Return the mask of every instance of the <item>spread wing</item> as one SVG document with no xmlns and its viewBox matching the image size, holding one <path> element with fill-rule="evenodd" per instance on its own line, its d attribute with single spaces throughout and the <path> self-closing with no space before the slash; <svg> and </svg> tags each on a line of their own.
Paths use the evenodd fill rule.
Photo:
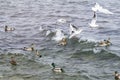
<svg viewBox="0 0 120 80">
<path fill-rule="evenodd" d="M 106 14 L 114 14 L 112 12 L 104 8 L 100 8 L 99 10 L 98 8 L 98 11 Z"/>
<path fill-rule="evenodd" d="M 77 35 L 81 35 L 79 34 L 84 30 L 82 29 L 78 29 L 78 30 L 74 32 L 74 33 L 69 36 L 69 39 L 73 37 L 76 37 Z"/>
<path fill-rule="evenodd" d="M 96 3 L 94 7 L 92 7 L 92 10 L 96 12 L 97 11 L 107 14 L 114 14 L 112 12 L 107 9 L 104 8 L 97 3 Z"/>
<path fill-rule="evenodd" d="M 73 32 L 77 31 L 77 27 L 71 24 L 70 25 L 70 34 L 75 33 Z"/>
</svg>

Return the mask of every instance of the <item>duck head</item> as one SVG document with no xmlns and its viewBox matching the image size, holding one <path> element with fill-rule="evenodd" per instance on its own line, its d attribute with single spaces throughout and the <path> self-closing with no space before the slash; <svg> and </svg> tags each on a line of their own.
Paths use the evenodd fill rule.
<svg viewBox="0 0 120 80">
<path fill-rule="evenodd" d="M 55 67 L 55 63 L 53 63 L 51 64 L 54 69 Z"/>
<path fill-rule="evenodd" d="M 15 61 L 14 57 L 11 57 L 10 63 L 13 65 L 17 65 L 16 61 Z"/>
<path fill-rule="evenodd" d="M 118 73 L 117 71 L 114 72 L 116 76 Z"/>
<path fill-rule="evenodd" d="M 6 24 L 5 29 L 6 32 L 8 27 L 8 26 Z"/>
</svg>

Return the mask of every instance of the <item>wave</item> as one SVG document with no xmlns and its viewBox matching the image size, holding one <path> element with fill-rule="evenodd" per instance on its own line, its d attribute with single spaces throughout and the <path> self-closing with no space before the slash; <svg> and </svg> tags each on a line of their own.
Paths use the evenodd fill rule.
<svg viewBox="0 0 120 80">
<path fill-rule="evenodd" d="M 94 49 L 80 49 L 82 50 L 78 50 L 74 53 L 73 54 L 71 57 L 71 58 L 75 58 L 83 60 L 87 59 L 86 60 L 90 59 L 91 60 L 114 60 L 112 61 L 116 60 L 120 60 L 120 56 L 119 56 L 114 53 L 108 51 L 110 50 L 101 49 L 101 51 L 99 53 L 95 54 L 93 50 Z"/>
</svg>

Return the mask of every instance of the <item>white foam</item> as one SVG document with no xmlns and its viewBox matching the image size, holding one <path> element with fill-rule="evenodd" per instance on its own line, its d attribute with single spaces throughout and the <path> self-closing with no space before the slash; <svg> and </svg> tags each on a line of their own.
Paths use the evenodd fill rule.
<svg viewBox="0 0 120 80">
<path fill-rule="evenodd" d="M 57 22 L 62 23 L 66 23 L 66 19 L 60 18 L 62 19 L 58 19 Z"/>
<path fill-rule="evenodd" d="M 46 32 L 46 36 L 48 36 L 51 32 L 52 31 L 48 30 Z"/>
<path fill-rule="evenodd" d="M 41 31 L 45 30 L 40 26 L 39 29 Z"/>
<path fill-rule="evenodd" d="M 59 41 L 63 39 L 63 38 L 67 38 L 66 37 L 62 31 L 63 30 L 57 29 L 56 28 L 56 33 L 54 37 L 53 36 L 52 40 Z"/>
</svg>

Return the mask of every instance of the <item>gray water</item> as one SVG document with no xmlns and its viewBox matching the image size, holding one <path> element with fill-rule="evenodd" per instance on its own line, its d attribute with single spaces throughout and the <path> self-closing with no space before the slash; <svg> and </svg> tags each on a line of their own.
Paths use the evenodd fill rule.
<svg viewBox="0 0 120 80">
<path fill-rule="evenodd" d="M 119 29 L 120 21 L 119 23 L 120 17 L 120 1 L 118 0 L 0 0 L 0 80 L 113 80 L 114 78 L 114 71 L 116 71 L 120 72 L 120 67 L 119 69 L 120 63 L 120 47 L 120 27 Z M 51 40 L 50 38 L 46 37 L 45 36 L 44 32 L 39 32 L 39 27 L 41 26 L 45 29 L 49 29 L 53 30 L 58 28 L 63 30 L 64 32 L 68 32 L 69 27 L 69 23 L 71 23 L 78 27 L 82 28 L 83 29 L 81 40 L 83 40 L 84 41 L 78 42 L 75 40 L 70 41 L 68 45 L 66 46 L 58 46 L 56 41 Z M 97 2 L 115 14 L 111 15 L 107 15 L 102 13 L 97 13 L 98 18 L 97 22 L 100 26 L 102 28 L 96 29 L 91 29 L 88 24 L 91 20 L 93 15 L 93 13 L 91 9 L 93 6 L 95 2 Z M 112 45 L 106 48 L 105 47 L 99 48 L 98 47 L 99 51 L 94 51 L 95 47 L 94 46 L 97 41 L 103 40 L 108 38 L 109 36 L 111 39 Z M 31 43 L 35 43 L 35 48 L 40 51 L 42 57 L 40 58 L 34 55 L 34 52 L 27 51 L 23 51 L 22 48 L 30 45 Z M 53 62 L 58 66 L 62 67 L 63 68 L 65 72 L 63 73 L 53 73 L 51 64 Z M 17 66 L 12 66 L 9 62 L 11 56 L 15 56 L 15 58 L 18 64 Z M 4 30 L 4 26 L 7 25 L 15 28 L 15 31 L 11 32 L 5 32 Z M 61 18 L 65 18 L 68 22 L 63 24 L 55 22 L 56 21 Z M 84 39 L 88 39 L 87 43 Z"/>
</svg>

